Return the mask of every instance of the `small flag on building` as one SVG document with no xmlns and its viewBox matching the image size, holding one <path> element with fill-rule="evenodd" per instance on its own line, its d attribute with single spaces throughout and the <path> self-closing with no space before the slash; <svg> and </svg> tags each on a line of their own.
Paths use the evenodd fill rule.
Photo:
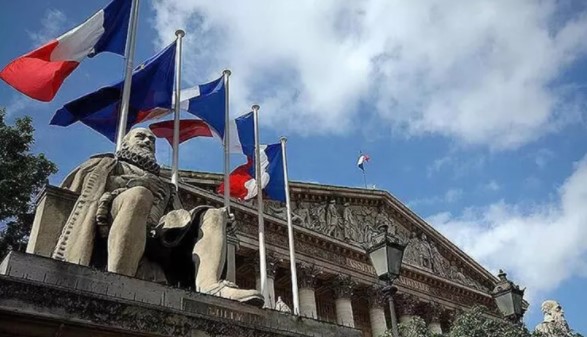
<svg viewBox="0 0 587 337">
<path fill-rule="evenodd" d="M 124 56 L 131 6 L 131 0 L 114 0 L 107 6 L 96 13 L 85 22 L 59 37 L 32 51 L 11 61 L 5 68 L 0 71 L 0 78 L 20 92 L 32 98 L 46 102 L 52 100 L 67 76 L 75 70 L 81 61 L 87 57 L 106 51 Z"/>
<path fill-rule="evenodd" d="M 370 157 L 369 156 L 365 154 L 361 154 L 358 159 L 357 165 L 360 169 L 364 171 L 364 163 L 369 161 L 370 159 Z"/>
</svg>

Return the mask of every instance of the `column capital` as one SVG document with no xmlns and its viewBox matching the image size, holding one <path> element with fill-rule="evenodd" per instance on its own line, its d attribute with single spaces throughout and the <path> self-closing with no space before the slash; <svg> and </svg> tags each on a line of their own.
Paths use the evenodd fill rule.
<svg viewBox="0 0 587 337">
<path fill-rule="evenodd" d="M 375 284 L 366 289 L 367 294 L 367 298 L 371 308 L 382 308 L 386 306 L 389 302 L 389 291 L 387 291 L 385 286 Z"/>
<path fill-rule="evenodd" d="M 331 287 L 334 291 L 336 298 L 351 298 L 354 292 L 357 282 L 353 280 L 350 276 L 342 275 L 338 275 L 333 279 Z"/>
<path fill-rule="evenodd" d="M 313 264 L 301 262 L 298 265 L 297 273 L 298 271 L 298 280 L 299 288 L 307 288 L 314 289 L 316 285 L 317 280 L 317 276 L 323 273 L 322 269 Z"/>
<path fill-rule="evenodd" d="M 284 260 L 279 258 L 278 258 L 272 253 L 268 253 L 266 256 L 266 267 L 267 277 L 270 278 L 274 279 L 279 265 Z M 260 265 L 259 258 L 257 257 L 253 259 L 256 273 L 259 274 L 260 270 Z"/>
<path fill-rule="evenodd" d="M 420 301 L 418 297 L 412 294 L 402 293 L 403 294 L 398 294 L 394 296 L 394 300 L 395 300 L 399 315 L 401 316 L 408 315 L 416 315 L 418 312 L 418 308 L 420 304 Z"/>
<path fill-rule="evenodd" d="M 444 307 L 440 304 L 436 302 L 432 301 L 433 302 L 426 303 L 424 306 L 424 319 L 429 323 L 440 323 L 441 319 L 441 317 L 445 311 Z"/>
</svg>

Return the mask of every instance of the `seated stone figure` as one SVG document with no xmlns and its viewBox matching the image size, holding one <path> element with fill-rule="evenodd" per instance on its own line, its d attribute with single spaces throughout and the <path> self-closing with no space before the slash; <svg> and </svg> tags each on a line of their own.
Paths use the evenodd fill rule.
<svg viewBox="0 0 587 337">
<path fill-rule="evenodd" d="M 124 137 L 121 150 L 114 154 L 96 155 L 71 172 L 62 183 L 62 187 L 77 192 L 79 196 L 69 217 L 64 226 L 54 251 L 53 258 L 77 264 L 104 267 L 107 271 L 169 284 L 192 287 L 201 292 L 259 305 L 263 305 L 263 297 L 258 291 L 240 289 L 232 283 L 220 279 L 225 262 L 227 214 L 224 208 L 216 209 L 201 205 L 190 211 L 183 209 L 174 186 L 159 177 L 159 167 L 155 158 L 155 137 L 149 129 L 137 128 L 132 130 Z"/>
<path fill-rule="evenodd" d="M 542 323 L 538 324 L 535 329 L 536 332 L 540 332 L 543 336 L 550 337 L 562 337 L 573 336 L 564 316 L 564 312 L 562 308 L 559 303 L 553 300 L 547 300 L 542 303 L 541 309 L 544 315 L 544 319 Z"/>
</svg>

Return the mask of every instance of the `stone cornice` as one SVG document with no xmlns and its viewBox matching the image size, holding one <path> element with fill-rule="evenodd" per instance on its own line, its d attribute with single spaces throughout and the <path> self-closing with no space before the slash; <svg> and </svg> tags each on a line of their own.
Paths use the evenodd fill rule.
<svg viewBox="0 0 587 337">
<path fill-rule="evenodd" d="M 294 200 L 299 198 L 313 202 L 324 201 L 335 199 L 339 199 L 340 203 L 347 201 L 362 205 L 379 206 L 386 205 L 393 215 L 403 220 L 404 224 L 411 227 L 411 229 L 422 232 L 440 243 L 439 248 L 451 256 L 450 260 L 457 260 L 465 264 L 466 268 L 471 271 L 473 275 L 489 288 L 493 288 L 497 282 L 497 278 L 432 227 L 389 192 L 381 190 L 355 188 L 291 181 L 290 190 Z M 193 186 L 195 185 L 203 191 L 213 191 L 222 179 L 222 174 L 188 171 L 180 171 L 180 176 L 183 183 Z M 162 169 L 162 175 L 169 174 L 168 169 Z"/>
</svg>

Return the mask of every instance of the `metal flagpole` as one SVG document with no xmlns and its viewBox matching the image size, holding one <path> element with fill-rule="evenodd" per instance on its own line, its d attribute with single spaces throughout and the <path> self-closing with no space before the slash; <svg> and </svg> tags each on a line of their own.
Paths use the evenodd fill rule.
<svg viewBox="0 0 587 337">
<path fill-rule="evenodd" d="M 117 133 L 116 151 L 120 151 L 122 144 L 122 140 L 126 133 L 131 87 L 133 68 L 133 64 L 135 49 L 136 32 L 138 19 L 139 5 L 139 0 L 132 0 L 132 8 L 127 35 L 127 42 L 125 48 L 125 73 L 121 103 L 119 115 L 119 119 Z"/>
<path fill-rule="evenodd" d="M 366 189 L 368 188 L 367 185 L 366 179 L 366 175 L 364 167 L 363 168 L 362 170 L 364 179 L 364 184 Z"/>
<path fill-rule="evenodd" d="M 182 39 L 185 35 L 184 31 L 180 29 L 175 32 L 177 41 L 176 48 L 176 56 L 175 95 L 174 118 L 173 145 L 172 149 L 173 153 L 172 160 L 172 173 L 171 180 L 177 191 L 178 189 L 178 182 L 179 148 L 180 121 L 181 89 L 181 68 L 182 46 Z"/>
<path fill-rule="evenodd" d="M 260 290 L 263 295 L 266 307 L 271 304 L 267 287 L 266 249 L 265 244 L 264 221 L 264 212 L 262 192 L 262 177 L 260 157 L 260 149 L 259 134 L 258 117 L 259 105 L 253 105 L 252 107 L 254 119 L 254 127 L 255 133 L 254 137 L 255 145 L 255 175 L 257 191 L 258 217 L 259 264 L 260 270 Z"/>
<path fill-rule="evenodd" d="M 227 69 L 223 71 L 223 78 L 225 90 L 225 112 L 224 143 L 224 207 L 226 207 L 227 212 L 230 220 L 231 219 L 230 204 L 230 183 L 229 179 L 230 171 L 230 129 L 229 125 L 230 121 L 229 112 L 229 77 L 231 74 L 230 70 Z"/>
<path fill-rule="evenodd" d="M 290 196 L 289 191 L 289 187 L 286 152 L 286 145 L 287 137 L 281 137 L 282 157 L 283 162 L 284 182 L 286 202 L 288 233 L 288 237 L 290 261 L 292 292 L 294 312 L 295 316 L 300 314 L 299 307 L 299 301 L 297 277 L 297 272 L 295 256 L 295 252 L 293 228 L 292 221 Z"/>
</svg>

